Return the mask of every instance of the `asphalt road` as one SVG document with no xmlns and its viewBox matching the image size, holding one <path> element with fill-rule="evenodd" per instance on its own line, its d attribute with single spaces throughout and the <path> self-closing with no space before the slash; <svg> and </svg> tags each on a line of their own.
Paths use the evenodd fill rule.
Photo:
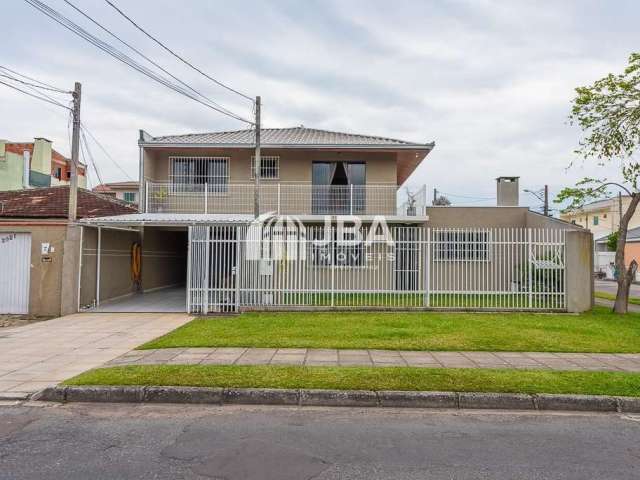
<svg viewBox="0 0 640 480">
<path fill-rule="evenodd" d="M 447 412 L 443 411 L 321 408 L 106 405 L 75 404 L 63 406 L 0 406 L 0 479 L 169 479 L 192 478 L 237 480 L 344 479 L 578 479 L 640 479 L 640 418 L 618 415 L 497 412 Z"/>
<path fill-rule="evenodd" d="M 617 292 L 617 282 L 613 281 L 595 280 L 595 290 L 597 291 L 606 292 L 614 294 L 618 293 Z M 640 297 L 640 284 L 633 283 L 630 288 L 630 295 L 636 297 Z"/>
</svg>

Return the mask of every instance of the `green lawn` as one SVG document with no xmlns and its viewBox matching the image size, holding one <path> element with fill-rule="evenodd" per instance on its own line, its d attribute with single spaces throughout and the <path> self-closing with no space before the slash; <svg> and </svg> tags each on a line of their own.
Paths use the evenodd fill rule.
<svg viewBox="0 0 640 480">
<path fill-rule="evenodd" d="M 139 347 L 143 349 L 181 347 L 267 347 L 330 348 L 353 349 L 358 348 L 414 350 L 541 351 L 640 353 L 640 314 L 632 313 L 622 316 L 612 314 L 608 308 L 596 307 L 593 311 L 579 315 L 522 313 L 400 312 L 271 312 L 249 313 L 231 317 L 199 318 L 161 337 Z"/>
<path fill-rule="evenodd" d="M 397 367 L 314 367 L 292 366 L 227 366 L 205 365 L 143 365 L 103 368 L 89 371 L 66 381 L 65 385 L 153 385 L 226 387 L 247 388 L 283 388 L 392 390 L 544 393 L 563 393 L 632 396 L 640 396 L 640 374 L 617 372 L 599 372 L 467 369 L 442 369 Z"/>
<path fill-rule="evenodd" d="M 616 294 L 611 293 L 607 292 L 597 291 L 594 293 L 594 297 L 608 300 L 615 301 L 616 298 Z M 629 297 L 629 304 L 640 305 L 640 298 L 638 297 Z"/>
</svg>

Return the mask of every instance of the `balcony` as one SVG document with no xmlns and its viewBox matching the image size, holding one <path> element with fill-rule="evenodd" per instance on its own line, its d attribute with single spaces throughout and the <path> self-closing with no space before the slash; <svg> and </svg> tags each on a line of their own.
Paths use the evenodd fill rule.
<svg viewBox="0 0 640 480">
<path fill-rule="evenodd" d="M 424 210 L 423 205 L 408 211 L 398 212 L 396 197 L 397 185 L 381 184 L 334 186 L 321 186 L 299 183 L 261 183 L 260 188 L 260 213 L 273 212 L 284 215 L 421 215 Z M 223 184 L 189 184 L 145 182 L 145 212 L 150 213 L 169 213 L 252 214 L 254 210 L 254 183 L 240 184 L 233 183 Z"/>
</svg>

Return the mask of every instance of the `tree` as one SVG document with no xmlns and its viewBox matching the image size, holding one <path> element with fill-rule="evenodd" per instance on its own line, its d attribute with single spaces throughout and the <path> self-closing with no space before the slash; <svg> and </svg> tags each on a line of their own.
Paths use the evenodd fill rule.
<svg viewBox="0 0 640 480">
<path fill-rule="evenodd" d="M 624 252 L 629 221 L 633 216 L 640 201 L 640 164 L 633 158 L 640 147 L 640 53 L 632 53 L 629 58 L 629 64 L 622 74 L 610 74 L 588 86 L 575 88 L 577 95 L 573 100 L 571 113 L 569 119 L 571 124 L 577 124 L 582 130 L 583 136 L 575 153 L 585 159 L 595 160 L 601 167 L 615 161 L 620 161 L 622 182 L 611 182 L 606 179 L 585 178 L 577 183 L 575 187 L 569 187 L 562 190 L 555 201 L 559 203 L 569 201 L 568 211 L 580 209 L 587 201 L 609 197 L 608 188 L 614 186 L 622 190 L 629 195 L 630 201 L 620 220 L 617 238 L 615 264 L 618 271 L 618 286 L 614 308 L 615 313 L 626 313 L 628 308 L 629 289 L 638 266 L 635 260 L 625 265 Z"/>
<path fill-rule="evenodd" d="M 450 200 L 446 197 L 444 195 L 440 195 L 433 201 L 433 205 L 438 206 L 450 206 L 451 204 Z"/>
<path fill-rule="evenodd" d="M 606 246 L 607 244 L 607 250 L 611 252 L 612 251 L 616 251 L 617 247 L 618 237 L 618 233 L 617 231 L 612 233 L 607 236 L 607 241 Z"/>
</svg>

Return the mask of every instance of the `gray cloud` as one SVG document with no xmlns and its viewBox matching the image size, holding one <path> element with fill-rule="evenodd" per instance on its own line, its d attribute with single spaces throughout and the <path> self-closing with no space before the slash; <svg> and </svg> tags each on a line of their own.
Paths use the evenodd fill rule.
<svg viewBox="0 0 640 480">
<path fill-rule="evenodd" d="M 623 67 L 630 52 L 638 49 L 637 20 L 640 8 L 634 1 L 618 1 L 614 8 L 604 2 L 455 1 L 451 2 L 387 1 L 231 2 L 207 1 L 146 1 L 120 3 L 140 23 L 209 73 L 248 93 L 263 95 L 265 123 L 269 126 L 304 125 L 405 138 L 417 141 L 436 140 L 437 147 L 410 179 L 411 183 L 471 197 L 493 197 L 495 175 L 521 175 L 523 185 L 534 189 L 548 182 L 553 192 L 587 174 L 615 177 L 614 165 L 601 171 L 588 165 L 567 169 L 580 133 L 565 123 L 574 88 Z M 5 22 L 0 52 L 3 64 L 46 81 L 71 88 L 75 80 L 83 82 L 83 117 L 94 133 L 133 177 L 137 175 L 137 130 L 143 127 L 154 135 L 242 128 L 241 124 L 164 89 L 87 44 L 24 3 L 14 2 L 4 5 Z M 40 136 L 50 137 L 61 152 L 69 153 L 66 113 L 0 87 L 0 103 L 3 115 L 0 136 L 17 140 Z M 181 65 L 126 23 L 100 0 L 77 1 L 79 6 L 195 87 L 238 113 L 249 115 L 249 103 L 221 89 Z M 119 180 L 121 174 L 94 148 L 100 170 L 106 180 Z M 47 1 L 89 28 L 88 24 L 58 0 Z"/>
</svg>

